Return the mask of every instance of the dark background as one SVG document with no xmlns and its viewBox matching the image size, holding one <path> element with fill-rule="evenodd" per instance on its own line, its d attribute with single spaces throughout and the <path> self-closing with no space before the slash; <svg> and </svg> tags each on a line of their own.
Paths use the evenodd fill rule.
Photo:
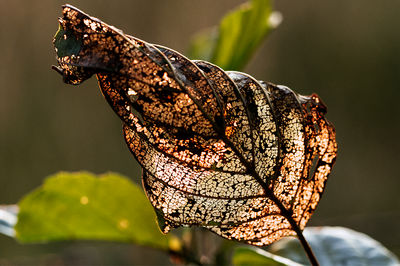
<svg viewBox="0 0 400 266">
<path fill-rule="evenodd" d="M 328 106 L 328 118 L 335 124 L 339 149 L 338 160 L 329 181 L 326 192 L 309 225 L 341 225 L 366 233 L 400 255 L 400 201 L 398 196 L 400 184 L 399 98 L 400 76 L 400 1 L 391 0 L 371 1 L 359 0 L 300 1 L 276 0 L 275 7 L 284 15 L 284 21 L 261 47 L 245 71 L 259 79 L 286 85 L 302 94 L 318 93 Z M 40 185 L 45 177 L 61 170 L 71 171 L 88 170 L 98 174 L 111 170 L 128 176 L 140 183 L 140 170 L 124 143 L 121 131 L 121 123 L 103 99 L 94 78 L 77 87 L 65 85 L 60 76 L 49 68 L 56 62 L 51 40 L 58 27 L 57 19 L 60 14 L 62 1 L 39 0 L 0 0 L 0 204 L 16 203 L 23 195 Z M 244 1 L 213 0 L 191 1 L 187 0 L 117 1 L 86 0 L 69 2 L 82 10 L 139 38 L 169 47 L 184 53 L 193 34 L 202 29 L 216 24 L 225 13 Z M 125 244 L 85 242 L 22 246 L 6 236 L 0 236 L 0 264 L 42 264 L 53 265 L 114 264 L 151 264 L 168 261 L 164 255 L 156 251 Z"/>
</svg>

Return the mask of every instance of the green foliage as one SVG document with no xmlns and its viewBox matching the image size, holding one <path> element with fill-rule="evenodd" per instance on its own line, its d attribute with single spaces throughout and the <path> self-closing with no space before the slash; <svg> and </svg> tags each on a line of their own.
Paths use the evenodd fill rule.
<svg viewBox="0 0 400 266">
<path fill-rule="evenodd" d="M 64 31 L 64 30 L 60 25 L 59 28 L 55 36 L 55 40 L 54 44 L 57 50 L 57 56 L 60 57 L 68 56 L 73 55 L 77 55 L 79 52 L 81 48 L 82 44 L 82 40 L 77 39 L 73 34 L 72 32 L 68 31 Z"/>
<path fill-rule="evenodd" d="M 400 261 L 388 250 L 381 244 L 365 234 L 342 227 L 326 227 L 309 227 L 304 230 L 304 235 L 312 248 L 320 264 L 325 266 L 344 265 L 399 265 Z M 308 266 L 309 262 L 304 251 L 299 242 L 296 238 L 286 238 L 272 244 L 269 249 L 270 252 L 284 257 Z"/>
<path fill-rule="evenodd" d="M 284 265 L 295 266 L 299 266 L 299 264 L 282 257 L 273 254 L 259 248 L 251 247 L 239 247 L 234 250 L 232 261 L 233 265 L 237 266 L 256 265 L 277 266 Z"/>
<path fill-rule="evenodd" d="M 221 20 L 218 30 L 213 29 L 199 33 L 194 39 L 189 50 L 189 57 L 193 59 L 200 59 L 212 62 L 225 70 L 241 70 L 251 58 L 257 48 L 265 38 L 270 31 L 279 24 L 279 20 L 273 12 L 270 0 L 252 0 L 251 2 L 247 2 L 229 13 Z M 273 13 L 273 18 L 277 18 L 275 22 L 270 19 Z"/>
<path fill-rule="evenodd" d="M 20 210 L 17 224 L 15 228 L 17 239 L 25 243 L 30 243 L 77 239 L 102 240 L 129 242 L 164 249 L 168 249 L 168 236 L 162 235 L 157 226 L 153 209 L 141 189 L 126 178 L 114 173 L 105 174 L 98 177 L 87 172 L 78 172 L 76 173 L 59 173 L 46 179 L 43 185 L 23 198 L 19 204 Z"/>
</svg>

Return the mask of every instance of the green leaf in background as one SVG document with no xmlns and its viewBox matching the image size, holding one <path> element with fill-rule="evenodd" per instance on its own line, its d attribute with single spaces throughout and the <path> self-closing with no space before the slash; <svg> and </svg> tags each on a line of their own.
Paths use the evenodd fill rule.
<svg viewBox="0 0 400 266">
<path fill-rule="evenodd" d="M 191 43 L 188 56 L 192 59 L 200 59 L 212 62 L 225 70 L 241 70 L 246 65 L 257 48 L 272 29 L 277 27 L 281 21 L 281 17 L 280 13 L 272 12 L 271 0 L 253 0 L 243 4 L 236 9 L 227 14 L 220 23 L 218 30 L 212 29 L 198 34 Z"/>
<path fill-rule="evenodd" d="M 346 265 L 361 265 L 365 266 L 382 265 L 388 266 L 393 265 L 400 265 L 399 261 L 391 252 L 378 242 L 365 234 L 342 227 L 309 227 L 304 230 L 304 235 L 312 248 L 320 264 L 325 266 Z M 296 238 L 285 238 L 269 246 L 268 250 L 273 253 L 284 257 L 305 265 L 309 265 L 309 262 L 304 251 L 299 242 Z"/>
<path fill-rule="evenodd" d="M 136 243 L 140 245 L 145 245 L 167 250 L 170 237 L 161 234 L 156 223 L 154 211 L 140 187 L 131 182 L 128 178 L 112 173 L 105 174 L 98 177 L 87 172 L 67 173 L 62 172 L 46 179 L 43 185 L 22 199 L 19 204 L 18 222 L 15 227 L 17 239 L 25 243 L 29 243 L 79 239 L 80 240 L 104 240 Z"/>
<path fill-rule="evenodd" d="M 301 265 L 288 259 L 275 255 L 264 250 L 259 248 L 248 246 L 243 247 L 235 248 L 233 255 L 232 261 L 233 265 L 238 266 L 254 265 L 277 266 L 283 265 L 296 266 L 301 266 Z"/>
<path fill-rule="evenodd" d="M 199 60 L 203 60 L 207 61 L 212 62 L 213 55 L 217 41 L 218 35 L 218 31 L 216 27 L 211 27 L 213 28 L 208 28 L 201 31 L 195 34 L 192 38 L 188 48 L 187 55 L 190 59 Z"/>
</svg>

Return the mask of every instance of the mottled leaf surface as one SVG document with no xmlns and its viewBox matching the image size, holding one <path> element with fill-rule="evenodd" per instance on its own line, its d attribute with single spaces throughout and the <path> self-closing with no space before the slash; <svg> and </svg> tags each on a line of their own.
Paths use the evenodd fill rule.
<svg viewBox="0 0 400 266">
<path fill-rule="evenodd" d="M 168 237 L 161 234 L 155 222 L 156 218 L 151 206 L 140 188 L 123 176 L 111 173 L 98 176 L 85 172 L 67 173 L 62 172 L 46 179 L 43 185 L 23 198 L 19 203 L 18 221 L 15 227 L 16 237 L 20 242 L 31 243 L 77 239 L 82 240 L 103 240 L 128 242 L 155 247 L 168 250 Z"/>
<path fill-rule="evenodd" d="M 96 73 L 102 93 L 123 123 L 124 136 L 130 149 L 143 168 L 143 184 L 149 199 L 161 220 L 161 229 L 166 233 L 172 228 L 183 225 L 203 226 L 224 237 L 246 242 L 255 245 L 266 245 L 284 236 L 295 234 L 295 228 L 303 229 L 314 211 L 324 190 L 326 181 L 334 163 L 337 151 L 334 128 L 325 118 L 326 108 L 317 95 L 301 96 L 286 87 L 260 81 L 244 73 L 230 71 L 226 72 L 217 66 L 205 61 L 192 61 L 169 48 L 150 44 L 125 34 L 119 30 L 85 14 L 74 7 L 65 5 L 60 23 L 63 32 L 74 32 L 61 39 L 70 42 L 69 38 L 82 41 L 82 45 L 78 54 L 58 57 L 58 67 L 53 67 L 63 75 L 65 83 L 78 84 Z M 57 51 L 64 46 L 54 41 Z"/>
</svg>

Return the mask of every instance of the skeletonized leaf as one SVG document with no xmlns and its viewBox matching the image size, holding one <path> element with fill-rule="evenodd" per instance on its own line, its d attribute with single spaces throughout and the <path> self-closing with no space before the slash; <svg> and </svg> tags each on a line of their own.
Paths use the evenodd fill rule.
<svg viewBox="0 0 400 266">
<path fill-rule="evenodd" d="M 143 182 L 147 195 L 160 218 L 160 226 L 165 233 L 174 227 L 185 225 L 203 226 L 224 237 L 246 242 L 255 245 L 266 245 L 284 236 L 295 234 L 295 230 L 303 229 L 315 209 L 324 190 L 326 181 L 334 163 L 337 149 L 334 128 L 324 117 L 326 108 L 317 95 L 302 96 L 285 87 L 259 81 L 248 75 L 240 72 L 226 72 L 214 65 L 205 61 L 192 61 L 171 49 L 150 44 L 123 33 L 119 30 L 85 14 L 74 7 L 65 5 L 60 23 L 62 31 L 74 33 L 61 39 L 68 43 L 78 40 L 82 43 L 79 51 L 58 57 L 59 66 L 54 68 L 62 74 L 66 83 L 78 84 L 96 73 L 103 95 L 123 122 L 125 139 L 130 149 L 143 168 Z M 59 54 L 63 46 L 55 40 L 55 46 Z"/>
</svg>

